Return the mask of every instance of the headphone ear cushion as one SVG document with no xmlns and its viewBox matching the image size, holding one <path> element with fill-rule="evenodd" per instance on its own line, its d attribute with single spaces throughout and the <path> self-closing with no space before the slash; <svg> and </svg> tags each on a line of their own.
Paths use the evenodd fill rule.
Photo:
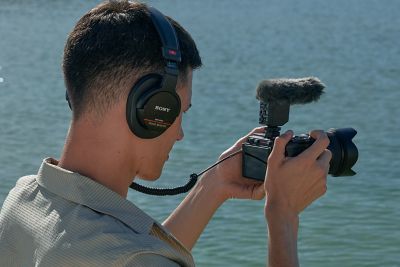
<svg viewBox="0 0 400 267">
<path fill-rule="evenodd" d="M 154 138 L 159 136 L 170 127 L 180 113 L 181 105 L 180 99 L 175 91 L 169 91 L 161 89 L 162 80 L 162 76 L 158 74 L 148 74 L 140 79 L 132 88 L 128 96 L 126 111 L 127 121 L 130 129 L 138 137 L 146 139 Z"/>
</svg>

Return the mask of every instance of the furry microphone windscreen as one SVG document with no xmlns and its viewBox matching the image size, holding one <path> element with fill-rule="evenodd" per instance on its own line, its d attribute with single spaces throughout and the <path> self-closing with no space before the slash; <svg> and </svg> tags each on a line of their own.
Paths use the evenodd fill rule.
<svg viewBox="0 0 400 267">
<path fill-rule="evenodd" d="M 325 86 L 318 78 L 312 77 L 305 77 L 307 78 L 289 79 L 285 78 L 265 80 L 260 82 L 256 90 L 256 98 L 262 102 L 266 103 L 281 102 L 289 102 L 290 105 L 295 104 L 305 104 L 313 101 L 317 101 L 323 92 Z"/>
</svg>

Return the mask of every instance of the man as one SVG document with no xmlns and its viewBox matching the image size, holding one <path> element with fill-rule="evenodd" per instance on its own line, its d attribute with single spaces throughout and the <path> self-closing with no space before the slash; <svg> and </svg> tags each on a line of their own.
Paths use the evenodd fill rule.
<svg viewBox="0 0 400 267">
<path fill-rule="evenodd" d="M 150 73 L 163 73 L 165 65 L 159 36 L 152 22 L 147 5 L 122 1 L 111 1 L 99 5 L 81 18 L 69 36 L 64 50 L 63 71 L 73 116 L 65 145 L 59 160 L 49 158 L 44 160 L 37 175 L 22 177 L 8 195 L 0 215 L 0 266 L 194 266 L 190 251 L 216 210 L 229 198 L 262 199 L 266 194 L 265 216 L 268 223 L 269 239 L 269 266 L 297 266 L 297 232 L 300 212 L 326 191 L 326 180 L 331 154 L 326 148 L 330 139 L 321 131 L 310 132 L 316 140 L 311 147 L 295 158 L 285 158 L 284 153 L 285 146 L 292 136 L 290 131 L 277 138 L 269 160 L 265 183 L 261 184 L 241 177 L 241 155 L 232 157 L 205 173 L 184 200 L 162 225 L 156 222 L 126 199 L 128 188 L 134 179 L 155 180 L 160 176 L 163 166 L 175 142 L 183 139 L 182 116 L 191 106 L 191 87 L 193 70 L 201 66 L 201 60 L 195 44 L 189 34 L 177 23 L 170 19 L 178 37 L 182 59 L 178 65 L 179 71 L 176 92 L 180 100 L 180 109 L 175 120 L 161 135 L 153 138 L 142 138 L 133 133 L 127 122 L 127 101 L 133 86 L 144 76 Z M 239 150 L 246 137 L 244 137 L 222 154 L 221 158 Z M 259 127 L 252 132 L 263 130 Z"/>
</svg>

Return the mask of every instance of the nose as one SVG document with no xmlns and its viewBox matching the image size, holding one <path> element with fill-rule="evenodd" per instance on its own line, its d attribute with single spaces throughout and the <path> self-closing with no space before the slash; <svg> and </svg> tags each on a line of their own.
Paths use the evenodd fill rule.
<svg viewBox="0 0 400 267">
<path fill-rule="evenodd" d="M 177 139 L 177 141 L 179 141 L 183 139 L 184 137 L 184 133 L 182 127 L 180 127 L 179 133 Z"/>
</svg>

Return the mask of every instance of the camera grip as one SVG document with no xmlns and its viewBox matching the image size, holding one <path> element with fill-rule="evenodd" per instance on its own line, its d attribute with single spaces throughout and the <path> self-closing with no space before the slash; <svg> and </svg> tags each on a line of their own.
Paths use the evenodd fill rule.
<svg viewBox="0 0 400 267">
<path fill-rule="evenodd" d="M 295 157 L 308 148 L 315 142 L 315 139 L 306 134 L 301 134 L 303 135 L 295 136 L 290 140 L 285 149 L 285 156 L 288 157 Z"/>
</svg>

